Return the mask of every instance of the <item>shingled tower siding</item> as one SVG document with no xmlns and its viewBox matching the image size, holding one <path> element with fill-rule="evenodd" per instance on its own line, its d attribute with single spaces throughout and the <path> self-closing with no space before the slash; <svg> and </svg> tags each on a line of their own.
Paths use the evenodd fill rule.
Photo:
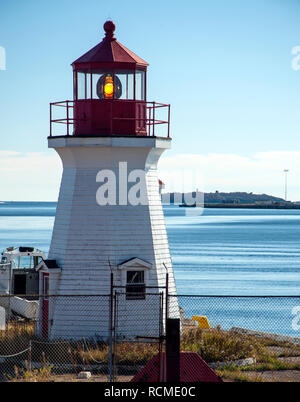
<svg viewBox="0 0 300 402">
<path fill-rule="evenodd" d="M 159 192 L 159 186 L 156 167 L 158 160 L 163 151 L 170 147 L 170 140 L 150 137 L 138 138 L 114 138 L 110 137 L 84 138 L 69 137 L 57 138 L 49 138 L 49 146 L 58 152 L 63 162 L 63 173 L 52 239 L 48 258 L 56 261 L 61 270 L 54 293 L 60 295 L 87 295 L 110 294 L 110 265 L 114 273 L 115 285 L 126 285 L 126 269 L 144 269 L 146 286 L 164 286 L 166 278 L 166 265 L 169 275 L 169 292 L 176 295 L 176 290 L 163 212 Z M 69 300 L 57 297 L 50 313 L 51 326 L 49 330 L 49 338 L 107 337 L 109 321 L 109 302 L 108 298 L 99 302 L 98 298 L 73 297 Z M 143 169 L 146 174 L 146 188 L 148 205 L 99 205 L 96 200 L 96 193 L 100 183 L 95 182 L 98 172 L 103 169 L 111 169 L 118 178 L 120 161 L 127 161 L 128 172 L 134 169 Z M 118 333 L 126 336 L 147 335 L 157 335 L 158 317 L 153 312 L 159 309 L 159 297 L 154 297 L 143 300 L 128 300 L 124 297 L 120 299 Z M 177 304 L 172 306 L 173 315 L 180 317 Z M 133 260 L 132 266 L 121 263 Z M 151 293 L 159 291 L 151 288 Z M 119 193 L 117 188 L 117 202 Z"/>
</svg>

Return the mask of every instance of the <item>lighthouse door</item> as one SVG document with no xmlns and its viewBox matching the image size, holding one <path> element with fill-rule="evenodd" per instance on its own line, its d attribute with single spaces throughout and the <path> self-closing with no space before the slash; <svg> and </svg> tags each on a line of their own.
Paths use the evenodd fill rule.
<svg viewBox="0 0 300 402">
<path fill-rule="evenodd" d="M 43 273 L 42 292 L 43 293 L 42 300 L 42 335 L 45 339 L 46 338 L 48 337 L 48 333 L 49 313 L 49 273 Z"/>
</svg>

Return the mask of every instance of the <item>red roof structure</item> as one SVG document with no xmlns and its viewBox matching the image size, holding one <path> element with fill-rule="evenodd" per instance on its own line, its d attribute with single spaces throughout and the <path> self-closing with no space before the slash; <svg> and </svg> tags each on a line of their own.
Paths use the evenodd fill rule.
<svg viewBox="0 0 300 402">
<path fill-rule="evenodd" d="M 136 67 L 140 69 L 146 69 L 149 64 L 116 40 L 114 36 L 115 24 L 111 21 L 107 21 L 104 25 L 104 29 L 106 34 L 102 41 L 79 58 L 72 63 L 73 68 L 78 71 L 79 70 L 89 68 L 102 68 L 106 67 L 106 63 L 110 64 L 113 63 L 115 68 L 128 68 L 132 69 Z"/>
<path fill-rule="evenodd" d="M 50 107 L 50 136 L 52 136 L 52 123 L 67 124 L 66 135 L 83 136 L 157 136 L 154 129 L 159 125 L 165 124 L 167 128 L 167 135 L 169 139 L 170 117 L 170 105 L 156 102 L 147 102 L 147 71 L 148 63 L 116 40 L 114 36 L 115 24 L 111 21 L 106 21 L 103 26 L 105 33 L 103 40 L 72 63 L 73 73 L 73 101 L 53 102 Z M 62 107 L 66 109 L 66 118 L 53 118 L 55 111 L 59 106 L 60 112 Z M 159 110 L 160 119 L 155 112 Z"/>
</svg>

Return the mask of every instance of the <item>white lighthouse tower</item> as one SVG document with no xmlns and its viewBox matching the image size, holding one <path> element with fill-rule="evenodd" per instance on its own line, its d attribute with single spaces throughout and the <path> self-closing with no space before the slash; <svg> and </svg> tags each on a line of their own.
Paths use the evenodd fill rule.
<svg viewBox="0 0 300 402">
<path fill-rule="evenodd" d="M 40 279 L 40 290 L 44 295 L 40 302 L 39 333 L 51 339 L 58 338 L 107 338 L 110 324 L 110 309 L 111 273 L 118 296 L 118 334 L 123 337 L 155 335 L 161 322 L 159 316 L 165 309 L 166 273 L 168 273 L 168 291 L 170 295 L 176 296 L 176 289 L 159 189 L 157 163 L 163 151 L 170 148 L 171 142 L 169 135 L 169 106 L 146 101 L 146 76 L 148 64 L 118 42 L 114 36 L 115 25 L 110 20 L 103 25 L 106 35 L 101 42 L 73 63 L 74 83 L 74 100 L 55 103 L 53 107 L 66 107 L 67 115 L 65 119 L 55 119 L 51 114 L 51 122 L 66 123 L 67 135 L 53 135 L 52 130 L 48 139 L 48 146 L 55 149 L 62 161 L 63 172 L 52 238 L 48 258 L 39 265 Z M 172 317 L 180 318 L 177 297 L 170 297 Z M 167 120 L 157 120 L 157 111 L 166 108 Z M 165 136 L 158 136 L 156 130 L 157 125 L 166 127 Z"/>
</svg>

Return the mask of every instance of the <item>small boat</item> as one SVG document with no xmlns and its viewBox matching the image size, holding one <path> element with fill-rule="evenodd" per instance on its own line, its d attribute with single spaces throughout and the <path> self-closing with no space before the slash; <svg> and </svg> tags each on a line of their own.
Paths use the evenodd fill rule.
<svg viewBox="0 0 300 402">
<path fill-rule="evenodd" d="M 3 293 L 3 292 L 16 295 L 21 295 L 30 297 L 30 295 L 37 295 L 39 291 L 38 282 L 38 273 L 35 268 L 39 264 L 41 260 L 46 258 L 45 254 L 39 249 L 32 247 L 9 247 L 2 252 L 2 256 L 0 264 L 0 292 Z"/>
<path fill-rule="evenodd" d="M 0 270 L 0 306 L 28 318 L 35 318 L 38 307 L 39 281 L 39 275 L 35 268 L 41 260 L 46 258 L 45 253 L 38 249 L 33 247 L 23 246 L 18 247 L 8 247 L 1 253 Z M 6 297 L 8 295 L 12 295 L 14 297 Z"/>
</svg>

